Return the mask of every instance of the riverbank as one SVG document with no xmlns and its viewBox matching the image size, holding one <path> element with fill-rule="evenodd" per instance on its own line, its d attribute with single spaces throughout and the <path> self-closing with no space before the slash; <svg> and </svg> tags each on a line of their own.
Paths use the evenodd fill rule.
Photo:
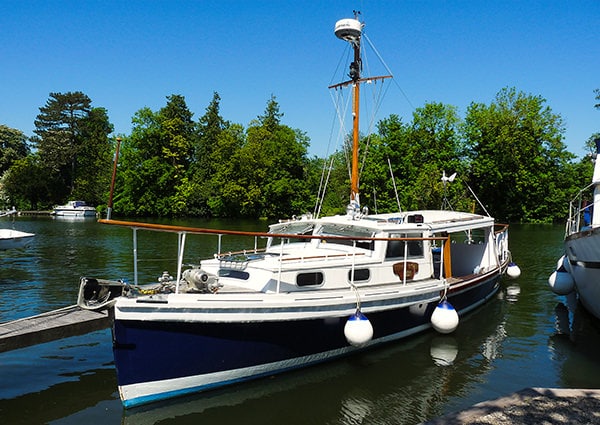
<svg viewBox="0 0 600 425">
<path fill-rule="evenodd" d="M 531 425 L 564 423 L 575 424 L 591 424 L 600 423 L 600 390 L 593 389 L 528 388 L 508 396 L 479 403 L 463 411 L 452 413 L 431 421 L 425 422 L 424 425 L 476 424 L 513 425 L 522 424 Z"/>
</svg>

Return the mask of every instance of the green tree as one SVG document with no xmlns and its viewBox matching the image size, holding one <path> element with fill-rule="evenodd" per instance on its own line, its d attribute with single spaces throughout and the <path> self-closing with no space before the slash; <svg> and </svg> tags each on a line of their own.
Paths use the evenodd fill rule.
<svg viewBox="0 0 600 425">
<path fill-rule="evenodd" d="M 37 154 L 32 154 L 23 158 L 16 160 L 11 167 L 4 175 L 2 179 L 2 185 L 9 204 L 23 210 L 35 210 L 48 208 L 52 206 L 52 201 L 56 187 L 60 187 L 61 182 L 55 180 L 57 175 L 50 170 L 39 157 Z"/>
<path fill-rule="evenodd" d="M 562 138 L 564 131 L 562 118 L 545 105 L 545 99 L 506 88 L 500 91 L 490 106 L 474 103 L 469 106 L 465 123 L 465 136 L 468 144 L 471 170 L 470 184 L 493 216 L 504 220 L 532 222 L 549 221 L 563 216 L 572 183 L 569 179 L 568 164 L 574 156 L 566 151 Z"/>
<path fill-rule="evenodd" d="M 408 186 L 414 172 L 412 168 L 417 166 L 411 158 L 412 152 L 410 144 L 410 126 L 404 123 L 399 116 L 393 114 L 378 123 L 378 135 L 372 139 L 370 144 L 369 159 L 365 164 L 364 170 L 361 174 L 361 202 L 364 206 L 368 206 L 371 211 L 380 213 L 389 212 L 395 212 L 408 207 L 409 199 Z M 390 163 L 392 167 L 393 179 L 390 170 Z"/>
<path fill-rule="evenodd" d="M 369 201 L 371 208 L 376 204 L 378 212 L 387 212 L 398 211 L 398 201 L 401 209 L 416 209 L 441 208 L 445 197 L 453 208 L 465 208 L 464 193 L 465 189 L 458 180 L 450 186 L 445 186 L 441 180 L 444 171 L 449 175 L 453 173 L 463 174 L 464 166 L 464 148 L 460 133 L 460 120 L 455 107 L 438 103 L 428 103 L 424 107 L 415 109 L 411 123 L 406 124 L 394 114 L 378 123 L 378 136 L 372 139 L 370 156 L 372 160 L 367 164 L 362 180 L 362 202 Z M 393 180 L 390 174 L 390 167 L 393 174 Z"/>
<path fill-rule="evenodd" d="M 304 133 L 281 124 L 282 114 L 274 96 L 268 101 L 265 113 L 251 123 L 246 132 L 246 141 L 237 158 L 238 170 L 238 181 L 246 190 L 240 211 L 243 216 L 258 217 L 288 217 L 296 213 L 305 211 L 310 207 L 304 182 L 307 156 L 308 139 Z"/>
<path fill-rule="evenodd" d="M 313 203 L 313 213 L 319 216 L 324 216 L 344 213 L 349 202 L 350 186 L 350 175 L 348 167 L 348 159 L 343 151 L 337 151 L 328 158 L 324 159 L 313 158 L 309 161 L 307 169 L 308 173 L 309 188 L 311 196 L 314 200 L 318 196 L 317 204 Z M 359 187 L 360 191 L 360 200 L 364 203 L 364 191 Z"/>
<path fill-rule="evenodd" d="M 81 127 L 82 120 L 87 117 L 91 110 L 91 99 L 81 91 L 62 93 L 50 93 L 50 99 L 46 102 L 45 106 L 40 108 L 40 113 L 34 121 L 36 127 L 34 131 L 38 137 L 31 138 L 38 150 L 40 157 L 51 170 L 63 181 L 64 189 L 60 197 L 63 198 L 73 193 L 77 169 L 77 158 L 82 146 Z"/>
<path fill-rule="evenodd" d="M 412 191 L 408 208 L 441 208 L 444 196 L 449 197 L 450 204 L 455 208 L 464 209 L 458 198 L 463 191 L 460 178 L 446 187 L 441 179 L 444 172 L 448 175 L 455 173 L 463 177 L 463 162 L 465 151 L 460 133 L 460 125 L 461 121 L 454 106 L 437 103 L 428 103 L 422 108 L 417 108 L 414 113 L 409 138 L 409 149 L 412 160 L 410 166 Z"/>
<path fill-rule="evenodd" d="M 2 176 L 16 160 L 26 157 L 30 151 L 27 141 L 27 137 L 19 130 L 13 129 L 4 125 L 0 125 L 0 176 Z"/>
<path fill-rule="evenodd" d="M 78 151 L 74 187 L 71 196 L 78 199 L 84 199 L 92 205 L 100 205 L 107 202 L 106 194 L 108 189 L 112 170 L 112 163 L 113 145 L 109 139 L 109 134 L 113 132 L 113 127 L 109 120 L 106 109 L 102 108 L 92 108 L 87 116 L 82 118 L 79 124 L 82 142 Z"/>
<path fill-rule="evenodd" d="M 179 95 L 167 96 L 167 105 L 156 113 L 147 108 L 143 108 L 136 113 L 132 121 L 134 125 L 131 135 L 123 141 L 123 154 L 121 163 L 124 170 L 120 179 L 121 191 L 115 198 L 115 210 L 124 215 L 151 216 L 179 216 L 187 214 L 187 199 L 190 193 L 190 186 L 187 174 L 196 137 L 192 114 L 186 105 L 184 97 Z"/>
<path fill-rule="evenodd" d="M 207 204 L 211 215 L 218 217 L 233 217 L 241 215 L 240 208 L 246 195 L 246 189 L 239 180 L 239 174 L 238 165 L 241 160 L 240 153 L 245 141 L 245 135 L 243 126 L 239 124 L 231 124 L 219 134 L 212 149 L 209 157 L 213 165 L 210 167 L 213 171 L 208 181 L 207 186 L 209 189 Z"/>
<path fill-rule="evenodd" d="M 221 181 L 216 182 L 215 174 L 219 168 L 227 167 L 227 162 L 235 150 L 221 152 L 222 155 L 213 155 L 224 137 L 224 132 L 232 125 L 223 119 L 220 113 L 220 96 L 215 92 L 211 101 L 207 108 L 205 113 L 199 120 L 197 127 L 198 136 L 193 147 L 192 161 L 190 169 L 190 179 L 193 189 L 190 194 L 188 207 L 191 213 L 195 215 L 207 216 L 211 214 L 211 209 L 208 204 L 210 199 L 220 190 Z M 223 142 L 231 148 L 229 143 Z"/>
</svg>

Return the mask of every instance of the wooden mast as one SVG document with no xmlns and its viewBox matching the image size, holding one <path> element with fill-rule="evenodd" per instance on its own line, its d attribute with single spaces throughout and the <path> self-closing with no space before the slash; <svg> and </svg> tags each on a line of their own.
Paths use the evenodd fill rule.
<svg viewBox="0 0 600 425">
<path fill-rule="evenodd" d="M 360 35 L 357 40 L 353 43 L 354 55 L 354 61 L 350 66 L 350 76 L 354 82 L 353 87 L 353 108 L 352 112 L 353 116 L 353 142 L 351 176 L 351 189 L 350 200 L 355 202 L 357 206 L 360 206 L 359 197 L 359 181 L 358 164 L 359 142 L 359 110 L 360 88 L 360 73 L 362 66 L 360 54 Z"/>
<path fill-rule="evenodd" d="M 329 87 L 335 89 L 352 85 L 352 113 L 353 119 L 352 142 L 350 204 L 348 208 L 355 211 L 360 208 L 359 191 L 359 116 L 360 90 L 360 84 L 364 82 L 371 82 L 393 77 L 390 75 L 364 78 L 361 78 L 362 65 L 361 52 L 361 42 L 363 25 L 358 18 L 359 12 L 355 11 L 355 19 L 343 19 L 337 22 L 335 28 L 335 33 L 337 37 L 350 43 L 353 49 L 353 61 L 350 65 L 349 80 Z"/>
</svg>

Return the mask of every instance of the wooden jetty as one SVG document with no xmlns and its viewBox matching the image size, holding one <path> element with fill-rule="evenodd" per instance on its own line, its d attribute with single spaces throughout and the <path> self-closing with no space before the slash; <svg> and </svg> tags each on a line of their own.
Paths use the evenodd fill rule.
<svg viewBox="0 0 600 425">
<path fill-rule="evenodd" d="M 38 315 L 0 324 L 0 353 L 26 347 L 55 340 L 84 334 L 94 331 L 111 327 L 113 316 L 112 309 L 101 311 L 93 311 L 81 309 L 78 305 L 74 305 Z"/>
<path fill-rule="evenodd" d="M 18 211 L 18 215 L 21 216 L 49 216 L 53 215 L 53 211 L 51 210 L 49 211 Z"/>
</svg>

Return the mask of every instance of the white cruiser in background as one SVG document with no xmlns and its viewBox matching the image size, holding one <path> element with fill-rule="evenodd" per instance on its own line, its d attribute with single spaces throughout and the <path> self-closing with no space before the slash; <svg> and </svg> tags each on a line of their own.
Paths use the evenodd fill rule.
<svg viewBox="0 0 600 425">
<path fill-rule="evenodd" d="M 53 210 L 53 214 L 58 217 L 69 217 L 78 218 L 95 217 L 97 216 L 97 212 L 95 208 L 87 205 L 85 201 L 80 201 L 77 200 L 73 201 L 69 201 L 66 205 L 56 206 Z"/>
</svg>

